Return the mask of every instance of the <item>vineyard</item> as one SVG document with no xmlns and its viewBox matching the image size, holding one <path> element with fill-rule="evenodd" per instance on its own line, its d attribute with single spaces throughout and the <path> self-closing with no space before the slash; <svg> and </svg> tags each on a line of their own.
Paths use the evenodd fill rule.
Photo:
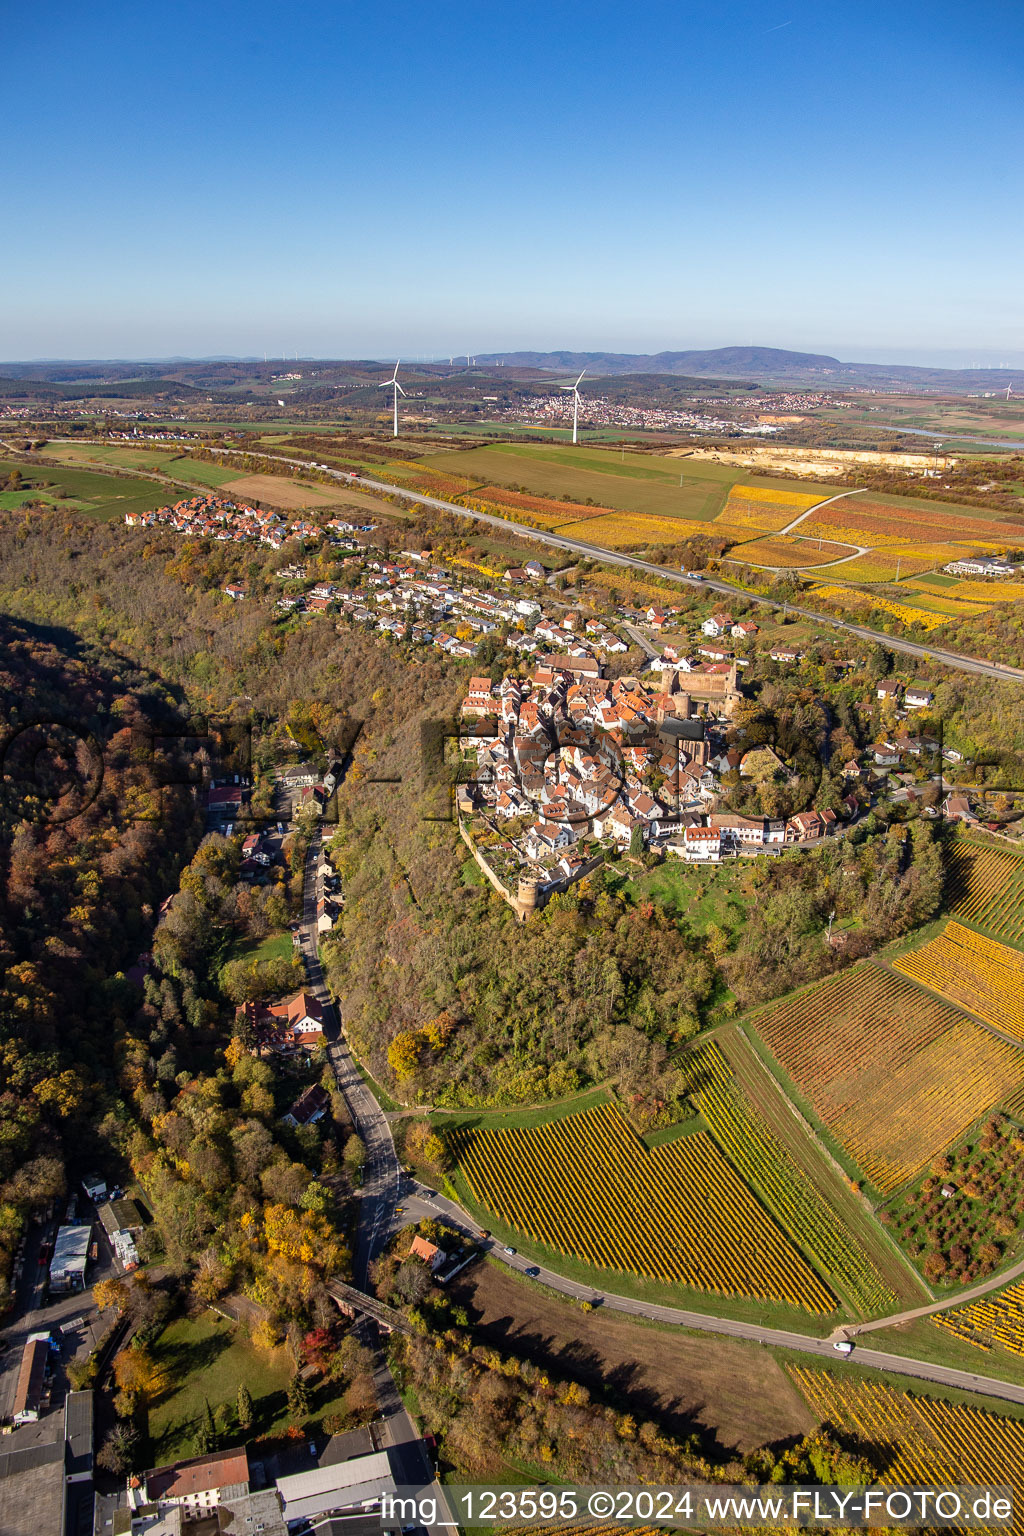
<svg viewBox="0 0 1024 1536">
<path fill-rule="evenodd" d="M 834 575 L 843 580 L 876 583 L 894 582 L 898 578 L 929 569 L 935 564 L 934 560 L 914 554 L 899 554 L 891 549 L 887 548 L 857 556 L 836 569 Z"/>
<path fill-rule="evenodd" d="M 864 593 L 837 585 L 825 585 L 812 588 L 811 596 L 831 600 L 841 605 L 878 610 L 889 613 L 907 623 L 918 623 L 928 630 L 947 622 L 945 617 L 873 594 Z M 846 573 L 851 567 L 844 566 L 839 569 Z"/>
<path fill-rule="evenodd" d="M 1000 938 L 1014 944 L 1024 944 L 1024 858 L 1009 849 L 984 846 L 965 839 L 956 839 L 947 853 L 947 902 L 954 917 L 990 930 Z"/>
<path fill-rule="evenodd" d="M 1024 1283 L 1018 1282 L 990 1299 L 985 1298 L 949 1312 L 933 1315 L 932 1322 L 960 1340 L 986 1351 L 996 1346 L 1018 1356 L 1024 1356 Z"/>
<path fill-rule="evenodd" d="M 752 527 L 770 532 L 780 530 L 822 499 L 827 492 L 802 493 L 786 491 L 771 487 L 757 487 L 734 485 L 718 520 L 743 527 Z"/>
<path fill-rule="evenodd" d="M 864 1253 L 852 1239 L 842 1218 L 832 1210 L 777 1139 L 758 1111 L 745 1098 L 717 1044 L 710 1043 L 685 1055 L 682 1064 L 688 1078 L 687 1093 L 721 1148 L 744 1179 L 752 1186 L 781 1227 L 812 1257 L 823 1273 L 846 1293 L 854 1306 L 864 1314 L 895 1305 L 897 1299 Z"/>
<path fill-rule="evenodd" d="M 848 545 L 825 541 L 819 546 L 819 541 L 779 536 L 762 538 L 732 546 L 729 558 L 763 566 L 793 568 L 828 563 L 855 554 L 856 550 Z"/>
<path fill-rule="evenodd" d="M 1024 522 L 1010 519 L 995 521 L 958 513 L 938 504 L 929 511 L 902 505 L 889 505 L 859 497 L 846 499 L 840 504 L 823 508 L 815 517 L 815 525 L 824 528 L 842 526 L 848 530 L 858 530 L 863 535 L 856 542 L 882 542 L 888 538 L 939 543 L 953 542 L 978 549 L 991 545 L 1001 549 L 1024 534 Z"/>
<path fill-rule="evenodd" d="M 833 1135 L 879 1191 L 887 1193 L 921 1170 L 932 1158 L 1012 1088 L 1024 1082 L 1024 1054 L 892 972 L 869 963 L 837 975 L 765 1009 L 751 1022 Z"/>
<path fill-rule="evenodd" d="M 877 1466 L 882 1485 L 928 1487 L 1009 1484 L 1015 1501 L 1024 1497 L 1024 1423 L 999 1417 L 979 1408 L 945 1403 L 937 1399 L 897 1392 L 886 1384 L 835 1377 L 821 1370 L 790 1366 L 790 1375 L 818 1418 L 858 1441 L 862 1452 Z"/>
<path fill-rule="evenodd" d="M 612 549 L 625 548 L 654 543 L 672 544 L 687 538 L 696 532 L 705 531 L 701 525 L 674 518 L 642 513 L 633 514 L 622 512 L 585 517 L 580 521 L 562 523 L 558 529 L 561 534 Z"/>
<path fill-rule="evenodd" d="M 475 1199 L 515 1229 L 561 1253 L 600 1266 L 721 1295 L 737 1295 L 784 1303 L 820 1315 L 835 1311 L 835 1299 L 758 1203 L 711 1139 L 702 1133 L 682 1137 L 649 1151 L 615 1108 L 604 1105 L 535 1128 L 455 1129 L 445 1137 Z"/>
<path fill-rule="evenodd" d="M 901 972 L 971 1011 L 997 1028 L 1024 1041 L 1024 954 L 951 921 L 941 934 L 921 948 L 899 958 L 893 963 Z"/>
<path fill-rule="evenodd" d="M 546 521 L 551 518 L 553 525 L 570 521 L 613 514 L 615 509 L 603 506 L 590 506 L 518 492 L 492 485 L 479 488 L 473 493 L 474 497 L 509 508 L 543 515 Z"/>
<path fill-rule="evenodd" d="M 959 577 L 952 588 L 944 588 L 945 594 L 953 598 L 977 603 L 986 607 L 998 602 L 1018 601 L 1024 598 L 1024 582 L 1003 579 L 992 581 L 973 580 Z"/>
</svg>

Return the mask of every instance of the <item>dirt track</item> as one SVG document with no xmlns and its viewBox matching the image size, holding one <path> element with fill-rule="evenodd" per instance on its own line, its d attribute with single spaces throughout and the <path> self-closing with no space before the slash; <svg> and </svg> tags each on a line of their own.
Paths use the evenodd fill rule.
<svg viewBox="0 0 1024 1536">
<path fill-rule="evenodd" d="M 740 1453 L 811 1430 L 815 1420 L 774 1359 L 759 1346 L 730 1340 L 688 1336 L 681 1332 L 640 1325 L 600 1308 L 586 1315 L 542 1287 L 523 1282 L 499 1266 L 481 1262 L 460 1277 L 451 1287 L 453 1298 L 465 1305 L 480 1334 L 490 1343 L 551 1364 L 552 1368 L 586 1384 L 597 1398 L 607 1385 L 617 1406 L 632 1413 L 639 1420 L 656 1412 L 676 1434 L 699 1433 L 707 1446 Z"/>
</svg>

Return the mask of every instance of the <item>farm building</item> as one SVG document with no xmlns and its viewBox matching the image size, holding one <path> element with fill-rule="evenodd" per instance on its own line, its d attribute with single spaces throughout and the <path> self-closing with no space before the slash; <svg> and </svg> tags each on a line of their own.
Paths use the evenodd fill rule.
<svg viewBox="0 0 1024 1536">
<path fill-rule="evenodd" d="M 49 1271 L 50 1290 L 56 1292 L 70 1292 L 84 1289 L 86 1267 L 91 1236 L 91 1224 L 77 1226 L 61 1226 L 58 1231 Z"/>
<path fill-rule="evenodd" d="M 16 1425 L 38 1420 L 42 1402 L 49 1349 L 49 1335 L 45 1333 L 32 1334 L 26 1343 L 19 1371 L 12 1408 L 12 1416 Z"/>
</svg>

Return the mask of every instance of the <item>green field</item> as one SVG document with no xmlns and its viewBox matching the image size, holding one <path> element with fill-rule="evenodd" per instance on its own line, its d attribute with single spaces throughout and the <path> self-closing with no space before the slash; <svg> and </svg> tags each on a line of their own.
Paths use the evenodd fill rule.
<svg viewBox="0 0 1024 1536">
<path fill-rule="evenodd" d="M 176 479 L 193 482 L 198 486 L 214 488 L 240 475 L 236 468 L 194 459 L 173 448 L 139 448 L 116 445 L 60 443 L 51 445 L 46 454 L 74 466 L 79 465 L 124 467 L 140 471 L 155 470 Z"/>
<path fill-rule="evenodd" d="M 221 1444 L 237 1443 L 239 1438 L 262 1438 L 283 1433 L 292 1421 L 287 1405 L 287 1388 L 294 1368 L 289 1350 L 283 1345 L 268 1349 L 255 1348 L 243 1328 L 209 1309 L 196 1319 L 179 1318 L 164 1329 L 153 1348 L 154 1358 L 167 1372 L 167 1385 L 148 1406 L 148 1423 L 153 1465 L 194 1454 L 193 1435 L 207 1399 L 214 1414 Z M 310 1422 L 319 1421 L 325 1414 L 343 1411 L 344 1385 L 324 1379 L 312 1386 Z M 241 1435 L 237 1423 L 237 1389 L 244 1381 L 253 1399 L 255 1422 L 250 1436 Z"/>
<path fill-rule="evenodd" d="M 684 922 L 698 935 L 703 935 L 713 923 L 729 934 L 735 932 L 745 921 L 751 898 L 743 889 L 750 875 L 749 865 L 742 861 L 703 868 L 688 865 L 679 859 L 670 859 L 648 871 L 641 871 L 625 860 L 605 866 L 605 878 L 619 891 L 636 901 L 649 897 L 659 902 L 671 915 Z"/>
<path fill-rule="evenodd" d="M 292 1369 L 287 1349 L 257 1350 L 238 1327 L 209 1310 L 196 1320 L 182 1318 L 168 1325 L 154 1345 L 154 1358 L 168 1373 L 170 1386 L 150 1404 L 148 1417 L 154 1464 L 193 1454 L 192 1437 L 206 1398 L 221 1422 L 226 1418 L 225 1428 L 235 1427 L 235 1403 L 239 1384 L 245 1382 L 253 1398 L 258 1432 L 265 1433 L 287 1422 L 286 1392 Z"/>
<path fill-rule="evenodd" d="M 150 480 L 115 476 L 75 468 L 0 460 L 0 479 L 5 479 L 14 470 L 21 471 L 24 483 L 22 490 L 0 493 L 0 507 L 7 509 L 17 508 L 29 501 L 39 500 L 71 510 L 80 511 L 100 521 L 119 519 L 129 512 L 140 512 L 167 505 L 169 499 L 168 488 Z"/>
<path fill-rule="evenodd" d="M 707 522 L 719 515 L 732 485 L 752 479 L 752 472 L 742 467 L 717 465 L 709 462 L 589 448 L 539 445 L 506 444 L 429 455 L 417 462 L 439 472 L 465 476 L 480 485 L 521 486 L 534 495 L 556 498 L 567 497 L 615 509 Z M 777 485 L 788 490 L 822 488 L 793 481 L 774 481 L 757 476 L 758 485 Z"/>
</svg>

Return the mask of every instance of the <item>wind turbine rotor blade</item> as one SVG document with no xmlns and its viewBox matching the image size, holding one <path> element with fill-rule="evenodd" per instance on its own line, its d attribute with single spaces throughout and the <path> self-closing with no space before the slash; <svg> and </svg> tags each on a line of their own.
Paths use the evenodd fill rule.
<svg viewBox="0 0 1024 1536">
<path fill-rule="evenodd" d="M 584 369 L 579 376 L 576 383 L 573 387 L 577 389 L 584 376 L 586 372 L 586 369 Z"/>
<path fill-rule="evenodd" d="M 394 382 L 394 385 L 397 391 L 404 397 L 406 397 L 406 393 L 402 387 L 397 381 L 397 378 Z"/>
</svg>

